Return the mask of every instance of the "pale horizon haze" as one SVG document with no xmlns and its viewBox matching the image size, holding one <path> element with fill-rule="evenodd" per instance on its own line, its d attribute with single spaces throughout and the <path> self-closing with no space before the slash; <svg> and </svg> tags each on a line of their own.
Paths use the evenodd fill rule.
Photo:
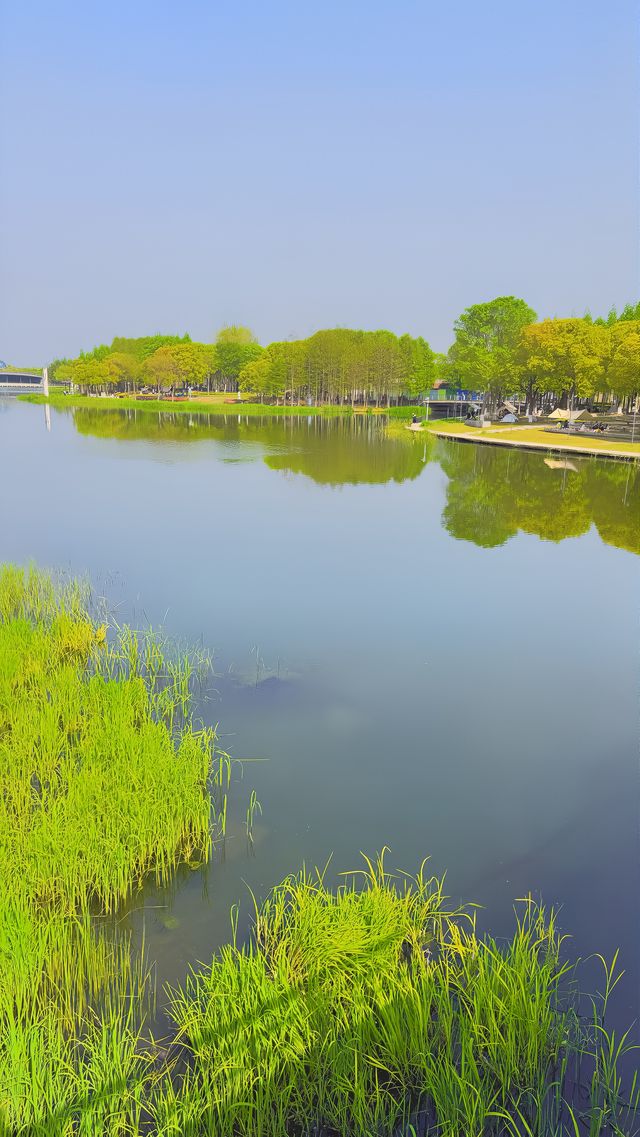
<svg viewBox="0 0 640 1137">
<path fill-rule="evenodd" d="M 223 323 L 248 323 L 262 342 L 308 335 L 322 326 L 378 327 L 425 336 L 436 350 L 447 350 L 455 317 L 468 305 L 505 294 L 521 295 L 543 317 L 603 313 L 640 297 L 638 233 L 638 5 L 542 0 L 535 5 L 506 3 L 361 2 L 285 3 L 123 0 L 94 3 L 1 0 L 0 7 L 0 359 L 19 366 L 42 364 L 123 335 L 181 332 L 209 341 Z"/>
</svg>

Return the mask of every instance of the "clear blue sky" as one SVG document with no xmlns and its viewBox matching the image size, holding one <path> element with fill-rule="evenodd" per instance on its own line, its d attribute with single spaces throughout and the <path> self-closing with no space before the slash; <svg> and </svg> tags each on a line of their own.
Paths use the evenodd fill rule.
<svg viewBox="0 0 640 1137">
<path fill-rule="evenodd" d="M 224 322 L 247 322 L 263 341 L 307 335 L 322 326 L 384 327 L 426 336 L 437 350 L 448 347 L 453 319 L 469 304 L 509 292 L 522 296 L 543 316 L 597 313 L 638 298 L 638 16 L 632 0 L 489 1 L 321 0 L 170 0 L 2 0 L 0 38 L 1 153 L 0 200 L 0 358 L 19 364 L 40 363 L 122 335 L 177 331 L 208 340 Z"/>
</svg>

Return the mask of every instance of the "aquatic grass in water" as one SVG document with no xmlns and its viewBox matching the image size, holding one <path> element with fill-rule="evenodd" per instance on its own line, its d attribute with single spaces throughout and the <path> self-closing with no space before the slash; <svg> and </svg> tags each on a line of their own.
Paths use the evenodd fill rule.
<svg viewBox="0 0 640 1137">
<path fill-rule="evenodd" d="M 167 882 L 179 862 L 208 859 L 214 837 L 224 834 L 228 783 L 222 780 L 230 759 L 216 747 L 215 731 L 196 728 L 190 717 L 190 684 L 202 661 L 192 657 L 174 658 L 164 652 L 157 637 L 95 623 L 88 614 L 88 590 L 76 582 L 64 583 L 41 571 L 7 566 L 0 571 L 0 1056 L 0 1133 L 71 1134 L 81 1118 L 82 1134 L 129 1132 L 141 1116 L 142 1088 L 154 1084 L 155 1070 L 148 1043 L 140 1043 L 145 1016 L 154 999 L 142 953 L 133 954 L 128 936 L 107 929 L 95 916 L 113 911 L 149 873 Z"/>
<path fill-rule="evenodd" d="M 633 1124 L 634 1114 L 623 1102 L 617 1067 L 626 1044 L 617 1051 L 599 1016 L 592 1036 L 580 1026 L 573 1005 L 563 1003 L 563 982 L 569 969 L 561 958 L 561 940 L 552 914 L 526 900 L 522 905 L 513 940 L 503 948 L 491 939 L 478 939 L 471 915 L 447 909 L 441 881 L 424 875 L 396 882 L 385 873 L 382 860 L 368 866 L 362 883 L 353 878 L 334 893 L 325 887 L 322 874 L 294 876 L 278 886 L 257 913 L 250 944 L 226 946 L 208 968 L 192 972 L 183 990 L 170 992 L 171 1013 L 179 1039 L 188 1047 L 193 1062 L 179 1093 L 174 1087 L 167 1098 L 176 1133 L 252 1136 L 325 1133 L 360 1135 L 402 1133 L 449 1135 L 572 1133 L 575 1116 L 563 1093 L 568 1064 L 583 1061 L 594 1041 L 591 1096 L 582 1112 L 593 1133 L 633 1132 L 615 1128 L 623 1121 Z M 598 1101 L 606 1095 L 606 1113 Z"/>
<path fill-rule="evenodd" d="M 252 938 L 242 946 L 233 939 L 206 968 L 192 973 L 183 989 L 168 992 L 173 1031 L 159 1046 L 143 1030 L 146 983 L 143 969 L 118 946 L 96 939 L 94 926 L 78 920 L 68 940 L 57 921 L 34 921 L 33 957 L 15 965 L 10 986 L 2 989 L 3 1043 L 0 1065 L 0 1133 L 65 1137 L 72 1134 L 202 1137 L 334 1134 L 503 1135 L 634 1134 L 636 1102 L 626 1105 L 617 1066 L 627 1044 L 603 1032 L 602 1007 L 594 1009 L 593 1030 L 584 1027 L 562 991 L 568 970 L 552 915 L 526 900 L 512 940 L 503 947 L 477 937 L 471 915 L 448 909 L 441 882 L 423 873 L 393 881 L 380 862 L 333 893 L 318 874 L 302 873 L 283 882 L 256 911 Z M 568 1072 L 581 1067 L 586 1097 L 581 1107 L 564 1099 Z M 610 969 L 604 998 L 616 978 Z M 8 957 L 21 956 L 13 942 Z M 7 1008 L 15 1015 L 7 1030 Z"/>
<path fill-rule="evenodd" d="M 381 859 L 332 892 L 320 872 L 287 878 L 255 911 L 253 933 L 245 945 L 234 939 L 207 965 L 191 973 L 184 989 L 167 992 L 171 1033 L 158 1045 L 145 1025 L 155 997 L 144 952 L 135 952 L 116 921 L 107 919 L 149 873 L 168 882 L 179 864 L 207 860 L 215 835 L 224 833 L 232 761 L 217 746 L 214 732 L 192 722 L 190 693 L 203 661 L 192 656 L 175 659 L 154 635 L 97 623 L 88 615 L 87 590 L 32 570 L 0 570 L 0 1078 L 1 1137 L 227 1137 L 410 1134 L 444 1137 L 634 1133 L 638 1103 L 637 1078 L 625 1096 L 619 1070 L 630 1043 L 605 1031 L 602 1018 L 616 979 L 615 963 L 607 969 L 604 995 L 586 1024 L 569 996 L 554 915 L 524 901 L 512 940 L 504 946 L 477 937 L 471 912 L 449 910 L 441 882 L 421 870 L 416 879 L 389 877 Z M 258 801 L 253 793 L 246 813 L 250 844 Z"/>
<path fill-rule="evenodd" d="M 151 1056 L 140 1040 L 146 1011 L 152 1006 L 152 995 L 142 957 L 133 954 L 126 939 L 113 941 L 98 932 L 86 913 L 80 916 L 32 914 L 16 904 L 2 902 L 0 916 L 0 1133 L 66 1135 L 76 1131 L 69 1126 L 82 1118 L 82 1133 L 118 1133 L 118 1118 L 130 1118 L 136 1095 L 151 1073 Z M 109 1115 L 115 1127 L 91 1128 L 97 1118 Z"/>
<path fill-rule="evenodd" d="M 10 893 L 15 889 L 31 903 L 59 904 L 71 911 L 93 899 L 108 910 L 151 872 L 166 881 L 178 860 L 205 859 L 224 812 L 212 797 L 210 776 L 217 759 L 215 731 L 195 728 L 189 716 L 192 664 L 188 657 L 173 659 L 163 656 L 152 638 L 141 644 L 131 629 L 121 629 L 111 642 L 80 608 L 80 593 L 66 591 L 56 600 L 48 580 L 31 571 L 22 590 L 16 569 L 0 573 L 0 861 Z"/>
</svg>

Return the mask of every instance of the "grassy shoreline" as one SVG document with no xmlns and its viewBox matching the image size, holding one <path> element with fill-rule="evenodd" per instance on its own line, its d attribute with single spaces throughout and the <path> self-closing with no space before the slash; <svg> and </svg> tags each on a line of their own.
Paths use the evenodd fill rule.
<svg viewBox="0 0 640 1137">
<path fill-rule="evenodd" d="M 138 400 L 134 398 L 106 397 L 24 394 L 18 397 L 21 401 L 39 405 L 46 404 L 58 409 L 131 410 L 141 413 L 207 414 L 219 417 L 271 417 L 275 418 L 304 417 L 338 418 L 369 415 L 386 418 L 392 427 L 404 427 L 413 414 L 422 415 L 425 409 L 418 406 L 357 409 L 347 406 L 283 406 L 247 402 L 227 403 L 222 396 L 178 402 L 167 400 Z M 580 455 L 614 459 L 640 460 L 640 444 L 591 438 L 586 440 L 573 436 L 552 435 L 536 427 L 492 427 L 484 431 L 454 418 L 423 420 L 415 433 L 428 432 L 433 435 L 479 444 L 510 447 L 550 453 L 568 451 Z"/>
<path fill-rule="evenodd" d="M 37 404 L 47 404 L 57 409 L 76 408 L 135 410 L 139 412 L 203 413 L 233 416 L 243 415 L 254 416 L 323 416 L 328 417 L 349 416 L 353 414 L 352 406 L 314 406 L 298 405 L 290 406 L 270 405 L 250 402 L 234 403 L 211 399 L 191 399 L 185 402 L 166 399 L 148 399 L 140 400 L 133 398 L 54 395 L 50 396 L 25 394 L 17 397 L 22 401 Z"/>
<path fill-rule="evenodd" d="M 428 426 L 431 431 L 441 437 L 450 437 L 459 441 L 549 452 L 568 451 L 577 455 L 581 455 L 640 460 L 640 442 L 628 443 L 622 441 L 591 438 L 581 438 L 575 435 L 552 434 L 538 427 L 523 426 L 514 428 L 498 428 L 494 427 L 484 430 L 457 422 L 450 425 L 444 423 L 432 422 Z"/>
<path fill-rule="evenodd" d="M 17 396 L 19 401 L 40 405 L 50 405 L 57 409 L 73 408 L 110 409 L 181 413 L 207 413 L 216 415 L 283 416 L 321 416 L 325 417 L 382 416 L 401 422 L 410 419 L 415 414 L 422 417 L 425 408 L 417 405 L 382 407 L 326 404 L 310 406 L 306 404 L 286 405 L 264 404 L 247 399 L 240 402 L 229 402 L 229 397 L 222 394 L 192 398 L 186 401 L 177 401 L 169 399 L 138 399 L 134 397 L 112 396 L 102 397 L 75 395 L 26 393 Z"/>
</svg>

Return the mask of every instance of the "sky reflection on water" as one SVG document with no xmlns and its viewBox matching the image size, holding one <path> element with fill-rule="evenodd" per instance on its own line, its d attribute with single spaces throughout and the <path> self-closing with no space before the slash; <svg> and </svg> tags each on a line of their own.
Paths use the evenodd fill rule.
<svg viewBox="0 0 640 1137">
<path fill-rule="evenodd" d="M 446 870 L 449 892 L 488 906 L 480 920 L 501 936 L 512 927 L 512 901 L 530 891 L 562 906 L 561 921 L 579 954 L 621 948 L 627 974 L 621 999 L 624 1020 L 636 1016 L 638 919 L 637 604 L 640 486 L 636 464 L 572 459 L 575 469 L 549 467 L 540 455 L 417 438 L 397 426 L 388 434 L 376 420 L 246 420 L 83 410 L 54 414 L 48 434 L 42 408 L 13 402 L 0 413 L 0 482 L 3 559 L 52 565 L 87 574 L 123 618 L 164 626 L 171 635 L 214 650 L 216 671 L 205 714 L 220 725 L 223 742 L 238 758 L 266 760 L 245 765 L 224 860 L 186 877 L 169 897 L 146 892 L 145 933 L 161 979 L 180 979 L 189 961 L 205 958 L 229 933 L 228 910 L 251 886 L 259 894 L 299 865 L 331 863 L 330 874 L 357 866 L 359 854 L 390 845 L 389 863 L 413 871 L 428 854 L 435 872 Z M 251 786 L 263 804 L 253 856 L 248 854 L 240 825 Z"/>
</svg>

